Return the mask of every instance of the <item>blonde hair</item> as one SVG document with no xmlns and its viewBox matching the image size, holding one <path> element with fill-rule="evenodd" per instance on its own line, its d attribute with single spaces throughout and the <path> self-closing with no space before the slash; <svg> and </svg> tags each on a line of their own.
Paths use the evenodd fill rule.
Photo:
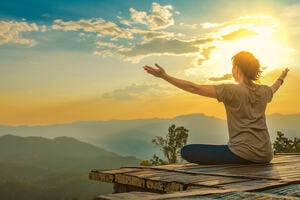
<svg viewBox="0 0 300 200">
<path fill-rule="evenodd" d="M 246 79 L 247 77 L 248 81 L 257 81 L 260 77 L 261 73 L 259 60 L 251 53 L 246 51 L 241 51 L 233 56 L 232 59 L 232 63 L 238 67 L 242 72 Z"/>
</svg>

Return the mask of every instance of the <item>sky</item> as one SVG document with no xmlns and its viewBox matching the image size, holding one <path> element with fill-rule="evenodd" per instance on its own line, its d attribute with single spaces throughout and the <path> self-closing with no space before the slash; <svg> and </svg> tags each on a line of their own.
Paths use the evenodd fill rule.
<svg viewBox="0 0 300 200">
<path fill-rule="evenodd" d="M 300 1 L 260 0 L 216 0 L 166 0 L 160 1 L 138 0 L 64 0 L 56 1 L 46 0 L 0 1 L 0 125 L 38 125 L 72 123 L 76 121 L 121 119 L 168 118 L 186 114 L 199 113 L 225 119 L 225 111 L 222 104 L 213 99 L 186 93 L 163 81 L 147 74 L 142 68 L 145 64 L 152 66 L 157 63 L 164 67 L 169 75 L 201 84 L 214 84 L 232 83 L 231 72 L 231 56 L 240 51 L 251 51 L 260 61 L 263 71 L 260 83 L 270 85 L 277 79 L 283 69 L 288 67 L 290 72 L 283 85 L 268 106 L 266 114 L 300 114 L 300 107 L 296 104 L 300 101 L 299 85 L 300 76 Z"/>
</svg>

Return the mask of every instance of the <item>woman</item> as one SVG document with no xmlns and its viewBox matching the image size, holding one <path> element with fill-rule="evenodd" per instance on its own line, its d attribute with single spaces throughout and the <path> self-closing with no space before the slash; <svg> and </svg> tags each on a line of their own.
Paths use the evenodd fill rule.
<svg viewBox="0 0 300 200">
<path fill-rule="evenodd" d="M 267 163 L 271 161 L 273 157 L 273 151 L 266 123 L 265 112 L 267 103 L 271 101 L 274 94 L 284 82 L 284 80 L 289 70 L 286 68 L 272 86 L 261 85 L 256 83 L 261 73 L 259 61 L 250 52 L 242 51 L 232 57 L 232 75 L 237 84 L 205 85 L 200 85 L 184 80 L 178 79 L 167 74 L 164 69 L 155 63 L 156 68 L 145 65 L 144 68 L 147 72 L 166 81 L 183 90 L 203 96 L 215 98 L 224 104 L 226 111 L 229 136 L 228 145 L 191 144 L 184 146 L 181 151 L 182 158 L 189 162 L 201 164 L 230 164 Z"/>
</svg>

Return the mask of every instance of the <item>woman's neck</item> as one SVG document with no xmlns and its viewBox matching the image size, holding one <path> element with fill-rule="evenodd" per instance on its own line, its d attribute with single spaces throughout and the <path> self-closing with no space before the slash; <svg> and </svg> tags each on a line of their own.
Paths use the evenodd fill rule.
<svg viewBox="0 0 300 200">
<path fill-rule="evenodd" d="M 243 84 L 251 87 L 255 85 L 252 80 L 248 79 L 243 76 L 240 76 L 238 80 L 236 81 L 240 84 Z"/>
</svg>

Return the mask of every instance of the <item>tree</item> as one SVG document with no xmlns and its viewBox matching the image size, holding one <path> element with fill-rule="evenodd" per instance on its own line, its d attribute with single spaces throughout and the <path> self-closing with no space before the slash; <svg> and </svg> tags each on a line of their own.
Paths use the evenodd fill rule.
<svg viewBox="0 0 300 200">
<path fill-rule="evenodd" d="M 164 165 L 168 164 L 168 162 L 163 160 L 164 159 L 159 158 L 159 156 L 158 156 L 155 154 L 154 154 L 152 159 L 150 160 L 152 165 L 156 166 L 160 165 Z"/>
<path fill-rule="evenodd" d="M 188 129 L 184 128 L 183 126 L 177 127 L 174 124 L 169 127 L 168 132 L 168 133 L 165 138 L 164 138 L 160 136 L 156 136 L 152 141 L 152 143 L 159 147 L 161 149 L 168 160 L 168 163 L 174 163 L 178 162 L 178 158 L 180 157 L 180 151 L 183 146 L 186 145 L 188 136 Z M 155 159 L 155 155 L 157 158 L 156 159 L 159 160 L 159 159 L 155 154 L 153 157 Z"/>
<path fill-rule="evenodd" d="M 276 139 L 273 144 L 273 147 L 275 151 L 275 153 L 300 153 L 300 139 L 295 137 L 293 140 L 289 139 L 283 135 L 285 134 L 277 130 L 277 135 Z"/>
</svg>

